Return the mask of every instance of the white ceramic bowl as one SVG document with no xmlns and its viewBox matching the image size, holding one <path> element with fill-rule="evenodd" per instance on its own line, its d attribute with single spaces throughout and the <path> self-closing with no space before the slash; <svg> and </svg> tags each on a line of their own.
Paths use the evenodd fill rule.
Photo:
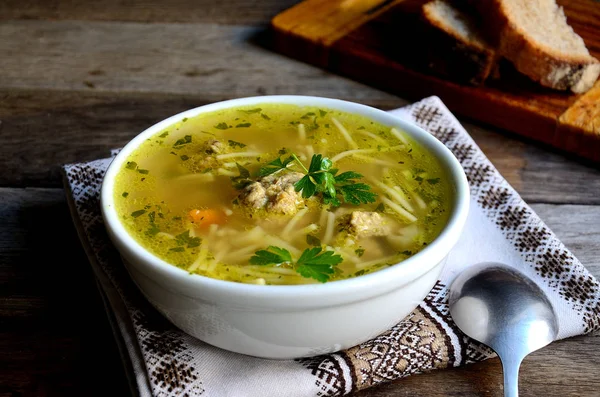
<svg viewBox="0 0 600 397">
<path fill-rule="evenodd" d="M 307 96 L 264 96 L 230 100 L 200 107 L 177 114 L 148 128 L 129 142 L 115 158 L 108 169 L 102 186 L 101 197 L 102 214 L 110 237 L 121 254 L 132 278 L 149 301 L 175 325 L 187 333 L 218 347 L 240 353 L 267 358 L 288 359 L 333 352 L 350 347 L 369 339 L 386 330 L 411 312 L 424 298 L 437 280 L 447 256 L 461 234 L 468 213 L 469 190 L 465 174 L 453 154 L 440 142 L 424 130 L 377 109 L 347 101 Z M 402 129 L 440 160 L 447 172 L 453 186 L 454 197 L 448 224 L 437 238 L 419 253 L 394 266 L 369 274 L 350 279 L 314 285 L 266 286 L 229 282 L 191 274 L 160 259 L 147 251 L 132 238 L 120 222 L 114 207 L 114 180 L 123 163 L 132 152 L 149 137 L 184 118 L 190 118 L 202 113 L 238 106 L 258 105 L 263 103 L 286 103 L 336 109 L 365 116 L 377 122 Z"/>
</svg>

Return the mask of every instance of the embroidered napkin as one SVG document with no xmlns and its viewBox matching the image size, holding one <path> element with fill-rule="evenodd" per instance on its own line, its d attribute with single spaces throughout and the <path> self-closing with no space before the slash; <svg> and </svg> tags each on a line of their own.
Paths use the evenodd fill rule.
<svg viewBox="0 0 600 397">
<path fill-rule="evenodd" d="M 447 287 L 459 272 L 470 265 L 485 261 L 495 261 L 513 265 L 534 279 L 548 295 L 559 317 L 559 339 L 600 329 L 600 284 L 558 239 L 498 172 L 439 98 L 431 97 L 392 112 L 396 116 L 417 124 L 441 140 L 458 158 L 469 180 L 471 191 L 471 207 L 464 233 L 450 255 L 440 279 L 420 306 L 395 326 L 373 339 L 344 351 L 304 359 L 281 361 L 261 359 L 228 352 L 201 342 L 174 327 L 146 301 L 129 277 L 116 250 L 108 239 L 100 213 L 99 192 L 103 176 L 112 158 L 64 166 L 64 179 L 73 218 L 95 274 L 128 369 L 133 390 L 140 396 L 299 396 L 337 396 L 428 370 L 461 365 L 493 357 L 492 351 L 461 334 L 448 314 Z"/>
</svg>

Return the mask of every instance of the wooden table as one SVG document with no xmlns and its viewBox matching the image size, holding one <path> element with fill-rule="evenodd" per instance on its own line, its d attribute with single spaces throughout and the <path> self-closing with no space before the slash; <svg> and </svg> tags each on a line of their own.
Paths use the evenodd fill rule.
<svg viewBox="0 0 600 397">
<path fill-rule="evenodd" d="M 263 46 L 263 32 L 270 18 L 296 1 L 292 0 L 180 0 L 168 1 L 3 0 L 0 4 L 0 270 L 1 283 L 0 396 L 50 396 L 127 395 L 128 387 L 113 337 L 88 264 L 70 220 L 59 171 L 61 164 L 104 157 L 111 148 L 119 147 L 143 129 L 169 115 L 210 102 L 237 97 L 267 94 L 309 94 L 347 99 L 385 109 L 400 107 L 409 101 L 278 55 Z M 542 146 L 510 136 L 490 126 L 477 125 L 461 120 L 494 164 L 594 275 L 600 275 L 600 167 L 585 165 Z M 600 333 L 557 342 L 528 357 L 522 366 L 521 387 L 523 396 L 600 396 Z M 355 396 L 501 396 L 501 366 L 496 358 L 480 364 L 414 376 L 364 391 Z"/>
</svg>

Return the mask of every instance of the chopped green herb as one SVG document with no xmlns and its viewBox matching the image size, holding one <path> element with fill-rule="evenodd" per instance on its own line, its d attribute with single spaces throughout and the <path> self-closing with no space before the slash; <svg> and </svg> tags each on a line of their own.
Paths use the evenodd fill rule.
<svg viewBox="0 0 600 397">
<path fill-rule="evenodd" d="M 183 117 L 182 122 L 186 122 L 188 120 L 187 116 L 186 118 L 184 118 Z"/>
<path fill-rule="evenodd" d="M 356 255 L 360 258 L 361 257 L 364 255 L 365 249 L 361 248 L 355 250 Z"/>
<path fill-rule="evenodd" d="M 185 248 L 180 246 L 178 247 L 170 248 L 169 251 L 176 252 L 184 252 L 185 250 Z"/>
<path fill-rule="evenodd" d="M 131 161 L 126 163 L 126 168 L 131 170 L 135 170 L 137 167 L 137 163 L 133 161 Z"/>
<path fill-rule="evenodd" d="M 230 178 L 233 184 L 234 188 L 239 189 L 237 190 L 242 189 L 250 184 L 254 182 L 254 181 L 250 179 L 250 172 L 244 167 L 238 163 L 236 163 L 236 165 L 240 174 L 239 176 L 231 177 Z"/>
<path fill-rule="evenodd" d="M 383 212 L 385 211 L 385 207 L 383 203 L 379 203 L 377 207 L 375 209 L 376 212 Z"/>
<path fill-rule="evenodd" d="M 283 155 L 287 153 L 287 149 L 285 147 L 281 149 L 277 152 L 281 155 Z"/>
<path fill-rule="evenodd" d="M 315 246 L 321 246 L 321 242 L 320 239 L 312 235 L 308 234 L 306 236 L 306 241 L 308 245 Z"/>
<path fill-rule="evenodd" d="M 292 261 L 291 254 L 285 249 L 273 246 L 269 246 L 266 250 L 260 250 L 255 252 L 255 255 L 250 258 L 249 263 L 253 265 L 266 265 L 275 264 L 288 263 Z"/>
<path fill-rule="evenodd" d="M 143 174 L 149 174 L 149 170 L 145 169 L 138 169 L 138 171 L 137 169 L 138 173 Z"/>
<path fill-rule="evenodd" d="M 370 191 L 371 187 L 363 183 L 358 183 L 354 180 L 362 178 L 361 174 L 351 171 L 345 172 L 336 176 L 337 170 L 332 168 L 332 163 L 330 159 L 324 157 L 320 154 L 313 155 L 308 171 L 294 153 L 292 155 L 297 162 L 305 171 L 307 174 L 294 185 L 297 192 L 302 191 L 303 198 L 308 198 L 318 193 L 322 193 L 324 203 L 336 206 L 341 205 L 341 201 L 336 197 L 340 194 L 345 202 L 357 205 L 361 203 L 369 203 L 375 201 L 377 194 Z"/>
<path fill-rule="evenodd" d="M 239 201 L 237 198 L 233 200 L 232 203 L 232 204 L 237 205 L 239 205 Z"/>
<path fill-rule="evenodd" d="M 312 278 L 318 281 L 323 282 L 328 281 L 331 275 L 335 273 L 335 266 L 342 262 L 343 258 L 332 251 L 328 251 L 322 252 L 322 247 L 306 248 L 294 265 L 295 270 L 302 276 L 306 278 Z M 292 256 L 289 251 L 283 248 L 273 246 L 269 246 L 266 250 L 255 251 L 255 255 L 250 258 L 249 263 L 255 265 L 277 265 L 285 263 L 293 264 Z"/>
<path fill-rule="evenodd" d="M 187 161 L 189 158 L 189 156 L 185 155 L 181 155 L 180 157 L 182 161 Z"/>
<path fill-rule="evenodd" d="M 248 114 L 252 114 L 261 112 L 263 110 L 260 108 L 254 108 L 256 109 L 243 110 L 239 110 L 242 112 Z"/>
<path fill-rule="evenodd" d="M 173 148 L 177 148 L 176 149 L 184 145 L 188 144 L 192 142 L 192 136 L 190 135 L 185 135 L 184 138 L 181 138 L 177 140 L 173 146 Z"/>
<path fill-rule="evenodd" d="M 146 213 L 146 210 L 142 209 L 143 210 L 138 210 L 131 213 L 131 216 L 134 218 L 136 218 Z"/>
<path fill-rule="evenodd" d="M 436 184 L 440 182 L 440 178 L 430 178 L 432 179 L 427 179 L 427 182 L 431 184 Z"/>
<path fill-rule="evenodd" d="M 160 228 L 154 223 L 150 225 L 150 227 L 146 230 L 146 234 L 151 237 L 153 237 L 157 235 L 160 231 Z"/>
<path fill-rule="evenodd" d="M 168 136 L 170 134 L 168 133 L 170 132 L 167 131 L 163 132 L 163 133 L 159 135 L 159 137 L 164 138 Z"/>
<path fill-rule="evenodd" d="M 228 143 L 230 147 L 234 148 L 236 147 L 243 148 L 247 146 L 246 144 L 238 142 L 232 140 L 228 140 Z"/>
<path fill-rule="evenodd" d="M 364 126 L 360 126 L 357 130 L 363 130 L 366 128 Z"/>
<path fill-rule="evenodd" d="M 260 177 L 266 176 L 277 172 L 288 167 L 288 165 L 294 161 L 294 156 L 290 156 L 282 161 L 281 158 L 277 158 L 266 165 L 260 168 L 258 175 Z"/>
<path fill-rule="evenodd" d="M 128 198 L 129 193 L 127 192 L 123 192 L 122 195 L 122 197 L 126 198 L 127 196 Z"/>
<path fill-rule="evenodd" d="M 401 254 L 409 256 L 412 255 L 412 251 L 406 250 L 404 251 L 402 251 Z"/>
<path fill-rule="evenodd" d="M 229 126 L 224 122 L 220 122 L 222 123 L 218 123 L 214 128 L 222 130 L 225 130 L 229 128 Z"/>
<path fill-rule="evenodd" d="M 322 252 L 322 247 L 316 247 L 314 248 L 304 250 L 297 262 L 296 271 L 305 278 L 312 278 L 323 283 L 329 280 L 330 276 L 334 273 L 334 267 L 343 261 L 343 259 L 340 255 L 336 255 L 333 251 L 328 251 Z"/>
<path fill-rule="evenodd" d="M 201 173 L 204 174 L 208 173 L 212 171 L 212 168 L 207 168 L 203 170 L 202 169 Z"/>
<path fill-rule="evenodd" d="M 179 221 L 183 219 L 179 216 L 176 216 L 172 218 L 172 220 L 177 221 Z"/>
<path fill-rule="evenodd" d="M 187 248 L 192 248 L 197 247 L 201 244 L 201 239 L 198 237 L 191 237 L 189 234 L 189 230 L 186 230 L 186 231 L 178 235 L 176 235 L 176 239 L 175 241 L 178 246 L 186 246 L 187 244 Z"/>
<path fill-rule="evenodd" d="M 247 128 L 251 126 L 251 123 L 245 122 L 247 123 L 241 123 L 236 125 L 235 128 Z"/>
<path fill-rule="evenodd" d="M 266 120 L 271 120 L 271 118 L 267 115 L 263 113 L 261 113 L 261 117 Z"/>
<path fill-rule="evenodd" d="M 313 112 L 309 112 L 300 117 L 302 119 L 309 119 L 311 115 L 312 116 L 315 116 L 315 113 Z"/>
<path fill-rule="evenodd" d="M 326 111 L 319 109 L 319 113 L 320 117 L 324 117 L 327 113 Z"/>
</svg>

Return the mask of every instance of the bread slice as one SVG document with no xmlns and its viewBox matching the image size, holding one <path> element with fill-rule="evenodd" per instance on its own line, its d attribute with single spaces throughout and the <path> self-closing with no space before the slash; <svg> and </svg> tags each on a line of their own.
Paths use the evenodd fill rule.
<svg viewBox="0 0 600 397">
<path fill-rule="evenodd" d="M 478 86 L 490 75 L 496 60 L 496 53 L 480 32 L 471 16 L 443 0 L 434 0 L 424 5 L 422 9 L 423 19 L 430 28 L 426 34 L 428 38 L 427 47 L 427 65 L 430 70 L 459 82 L 467 82 Z"/>
<path fill-rule="evenodd" d="M 568 24 L 562 8 L 558 6 L 554 0 L 476 0 L 471 2 L 477 9 L 487 33 L 500 54 L 510 60 L 519 71 L 545 86 L 563 90 L 569 89 L 576 93 L 582 93 L 592 87 L 600 73 L 600 62 L 591 56 L 582 39 Z"/>
</svg>

